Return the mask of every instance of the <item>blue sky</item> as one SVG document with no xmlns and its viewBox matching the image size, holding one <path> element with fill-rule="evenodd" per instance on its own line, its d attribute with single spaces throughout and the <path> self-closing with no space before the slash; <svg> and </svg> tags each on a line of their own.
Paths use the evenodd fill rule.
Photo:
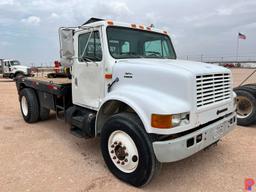
<svg viewBox="0 0 256 192">
<path fill-rule="evenodd" d="M 220 57 L 235 56 L 237 32 L 245 33 L 248 39 L 244 41 L 240 40 L 240 45 L 239 54 L 246 56 L 256 56 L 256 0 L 248 0 L 174 0 L 170 1 L 164 0 L 153 1 L 143 0 L 139 1 L 131 0 L 87 1 L 89 0 L 64 0 L 60 1 L 54 0 L 0 0 L 0 58 L 13 58 L 21 60 L 24 64 L 29 65 L 33 64 L 38 65 L 42 64 L 49 65 L 54 60 L 59 58 L 59 48 L 57 31 L 60 26 L 76 26 L 81 24 L 91 17 L 98 17 L 133 23 L 149 25 L 152 23 L 158 28 L 166 29 L 170 34 L 178 55 L 183 58 L 188 55 L 192 58 L 198 57 L 202 54 L 205 56 Z"/>
</svg>

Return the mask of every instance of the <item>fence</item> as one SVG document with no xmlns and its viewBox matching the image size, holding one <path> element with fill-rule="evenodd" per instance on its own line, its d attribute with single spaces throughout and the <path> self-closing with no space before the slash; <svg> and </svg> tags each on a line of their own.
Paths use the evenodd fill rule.
<svg viewBox="0 0 256 192">
<path fill-rule="evenodd" d="M 201 54 L 199 55 L 187 55 L 178 57 L 179 59 L 188 60 L 196 61 L 207 62 L 232 62 L 230 63 L 237 62 L 245 62 L 243 61 L 249 62 L 253 62 L 253 64 L 256 60 L 256 55 L 252 56 L 253 55 L 249 56 L 231 56 L 212 56 Z"/>
</svg>

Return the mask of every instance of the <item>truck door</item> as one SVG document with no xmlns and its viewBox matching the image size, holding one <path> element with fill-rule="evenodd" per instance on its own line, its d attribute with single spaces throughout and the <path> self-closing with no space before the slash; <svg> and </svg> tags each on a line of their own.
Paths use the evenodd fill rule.
<svg viewBox="0 0 256 192">
<path fill-rule="evenodd" d="M 5 61 L 3 67 L 4 74 L 6 74 L 10 73 L 10 68 L 9 70 L 10 66 L 9 61 Z"/>
<path fill-rule="evenodd" d="M 96 109 L 99 107 L 101 95 L 103 92 L 103 74 L 102 45 L 101 34 L 100 30 L 85 30 L 87 31 L 78 32 L 74 37 L 75 54 L 75 58 L 74 63 L 72 69 L 72 95 L 74 104 L 90 108 Z"/>
</svg>

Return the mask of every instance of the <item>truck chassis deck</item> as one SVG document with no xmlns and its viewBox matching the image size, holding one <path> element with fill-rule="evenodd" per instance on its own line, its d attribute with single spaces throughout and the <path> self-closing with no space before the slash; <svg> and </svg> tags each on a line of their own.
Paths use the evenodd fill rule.
<svg viewBox="0 0 256 192">
<path fill-rule="evenodd" d="M 19 79 L 16 83 L 18 91 L 19 93 L 22 88 L 26 87 L 27 88 L 32 88 L 32 89 L 37 91 L 38 97 L 39 102 L 42 107 L 56 111 L 56 115 L 57 119 L 60 119 L 60 112 L 65 112 L 65 111 L 71 104 L 72 93 L 71 88 L 71 80 L 67 78 L 57 78 L 35 77 L 30 77 L 32 78 L 27 78 Z"/>
</svg>

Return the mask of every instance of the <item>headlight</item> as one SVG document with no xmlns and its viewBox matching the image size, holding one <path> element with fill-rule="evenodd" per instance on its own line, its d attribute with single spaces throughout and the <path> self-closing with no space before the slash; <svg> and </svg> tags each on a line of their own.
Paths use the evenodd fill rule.
<svg viewBox="0 0 256 192">
<path fill-rule="evenodd" d="M 188 112 L 184 113 L 170 115 L 158 114 L 152 114 L 151 119 L 151 126 L 155 128 L 159 128 L 163 129 L 176 127 L 178 126 L 185 125 L 189 124 L 189 119 L 190 117 Z"/>
<path fill-rule="evenodd" d="M 172 115 L 172 126 L 175 127 L 177 126 L 189 124 L 189 113 L 182 113 L 178 114 Z"/>
</svg>

